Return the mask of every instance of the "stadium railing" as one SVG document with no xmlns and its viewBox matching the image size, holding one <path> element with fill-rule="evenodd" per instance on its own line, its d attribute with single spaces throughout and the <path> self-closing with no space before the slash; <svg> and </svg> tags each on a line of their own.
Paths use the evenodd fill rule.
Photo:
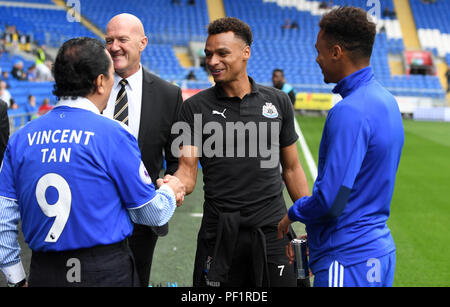
<svg viewBox="0 0 450 307">
<path fill-rule="evenodd" d="M 10 134 L 12 134 L 21 128 L 27 123 L 29 122 L 29 118 L 35 115 L 35 113 L 18 113 L 16 114 L 8 114 L 10 129 Z"/>
</svg>

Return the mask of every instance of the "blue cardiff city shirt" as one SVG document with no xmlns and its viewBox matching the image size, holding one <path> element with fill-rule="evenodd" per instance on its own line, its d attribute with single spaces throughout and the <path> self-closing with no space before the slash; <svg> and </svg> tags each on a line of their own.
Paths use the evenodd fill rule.
<svg viewBox="0 0 450 307">
<path fill-rule="evenodd" d="M 404 141 L 404 133 L 401 115 L 395 98 L 374 79 L 372 68 L 367 67 L 348 76 L 339 82 L 332 92 L 339 94 L 344 98 L 329 111 L 324 128 L 319 150 L 318 175 L 313 187 L 312 195 L 297 200 L 287 213 L 292 221 L 300 221 L 306 225 L 310 255 L 310 263 L 313 273 L 327 269 L 331 262 L 335 260 L 345 266 L 360 263 L 370 258 L 381 257 L 395 250 L 395 245 L 389 229 L 386 224 L 390 213 L 390 204 L 393 193 L 396 174 Z"/>
<path fill-rule="evenodd" d="M 131 235 L 133 227 L 128 211 L 132 211 L 150 202 L 156 195 L 155 188 L 142 163 L 136 139 L 119 123 L 90 110 L 61 105 L 42 117 L 32 121 L 10 137 L 0 175 L 0 197 L 17 201 L 19 206 L 25 240 L 33 251 L 62 251 L 116 243 Z"/>
</svg>

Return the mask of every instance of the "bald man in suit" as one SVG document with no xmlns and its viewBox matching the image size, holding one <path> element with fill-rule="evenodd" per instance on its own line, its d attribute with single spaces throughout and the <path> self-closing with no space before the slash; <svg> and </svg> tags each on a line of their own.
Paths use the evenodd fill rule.
<svg viewBox="0 0 450 307">
<path fill-rule="evenodd" d="M 3 155 L 6 148 L 9 137 L 9 122 L 7 112 L 7 105 L 4 101 L 0 99 L 0 166 L 3 159 Z"/>
<path fill-rule="evenodd" d="M 159 177 L 163 166 L 163 157 L 167 163 L 165 174 L 172 174 L 178 169 L 178 159 L 171 154 L 171 146 L 173 139 L 171 132 L 172 123 L 176 122 L 182 99 L 180 88 L 152 74 L 140 64 L 141 54 L 147 46 L 148 42 L 142 23 L 136 16 L 129 14 L 119 14 L 111 19 L 106 28 L 106 47 L 113 60 L 115 71 L 115 81 L 107 107 L 103 113 L 106 116 L 121 121 L 129 127 L 133 135 L 137 138 L 143 162 L 153 182 Z M 168 224 L 161 227 L 150 227 L 135 224 L 134 231 L 129 243 L 135 257 L 138 274 L 142 287 L 148 287 L 151 267 L 154 250 L 158 237 L 168 234 Z M 122 103 L 125 95 L 127 102 L 124 106 Z"/>
</svg>

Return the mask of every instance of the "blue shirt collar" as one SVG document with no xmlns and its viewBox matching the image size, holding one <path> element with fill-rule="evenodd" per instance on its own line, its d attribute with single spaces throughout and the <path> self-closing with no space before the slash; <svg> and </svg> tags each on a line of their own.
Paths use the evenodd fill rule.
<svg viewBox="0 0 450 307">
<path fill-rule="evenodd" d="M 351 74 L 340 81 L 337 84 L 332 91 L 332 92 L 336 94 L 340 94 L 344 98 L 350 94 L 364 83 L 371 81 L 374 77 L 373 69 L 369 66 L 368 66 Z"/>
</svg>

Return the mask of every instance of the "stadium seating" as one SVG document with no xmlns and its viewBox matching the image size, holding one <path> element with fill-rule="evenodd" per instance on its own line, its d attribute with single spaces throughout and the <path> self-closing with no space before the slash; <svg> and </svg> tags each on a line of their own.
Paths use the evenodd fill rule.
<svg viewBox="0 0 450 307">
<path fill-rule="evenodd" d="M 394 6 L 392 0 L 387 0 L 385 1 L 379 1 L 380 5 L 379 10 L 375 10 L 371 12 L 377 23 L 378 29 L 382 30 L 386 33 L 388 46 L 390 53 L 401 53 L 404 49 L 402 35 L 399 22 L 396 17 L 390 16 L 383 16 L 383 12 L 387 7 L 391 12 L 394 11 Z M 315 16 L 320 16 L 326 11 L 319 8 L 321 1 L 303 0 L 263 0 L 265 3 L 270 2 L 275 3 L 283 8 L 295 8 L 300 11 L 308 12 Z M 332 2 L 333 7 L 342 6 L 353 6 L 362 8 L 369 11 L 375 6 L 368 1 L 354 0 L 336 0 Z"/>
<path fill-rule="evenodd" d="M 420 0 L 410 0 L 411 7 L 418 32 L 420 42 L 423 48 L 427 50 L 433 51 L 434 54 L 443 57 L 450 53 L 450 20 L 449 16 L 450 8 L 450 1 L 437 0 L 435 3 L 424 3 Z"/>
<path fill-rule="evenodd" d="M 117 1 L 103 0 L 93 1 L 81 0 L 81 6 L 85 17 L 97 25 L 97 27 L 104 31 L 109 20 L 114 16 L 120 13 L 127 12 L 135 15 L 141 19 L 148 36 L 150 44 L 144 52 L 142 56 L 142 63 L 152 71 L 169 81 L 181 81 L 186 77 L 190 70 L 181 66 L 172 48 L 174 46 L 187 46 L 190 40 L 204 41 L 206 39 L 205 28 L 209 21 L 207 9 L 205 0 L 197 0 L 195 5 L 188 5 L 186 0 L 180 1 L 181 5 L 174 5 L 168 0 L 154 0 L 150 3 L 137 0 L 123 1 Z M 204 85 L 209 86 L 208 77 L 205 71 L 201 69 L 195 69 L 195 73 L 197 80 L 202 81 Z"/>
<path fill-rule="evenodd" d="M 255 41 L 248 69 L 250 75 L 254 77 L 256 81 L 265 84 L 271 84 L 271 73 L 274 68 L 284 69 L 286 78 L 299 92 L 329 92 L 333 85 L 324 85 L 320 69 L 315 61 L 316 53 L 314 46 L 319 29 L 318 25 L 321 15 L 324 11 L 319 9 L 320 1 L 292 0 L 252 0 L 242 1 L 224 0 L 227 15 L 236 17 L 245 21 L 252 27 Z M 445 95 L 437 77 L 433 76 L 398 76 L 392 77 L 388 61 L 388 53 L 401 53 L 404 49 L 398 22 L 393 23 L 392 19 L 380 21 L 388 30 L 379 32 L 376 37 L 371 63 L 378 81 L 388 88 L 394 95 L 409 96 L 419 96 L 444 99 Z M 355 0 L 332 1 L 336 5 L 348 5 L 361 6 L 362 2 Z M 286 19 L 297 22 L 299 29 L 281 29 Z M 382 1 L 381 11 L 387 5 L 391 10 L 393 7 L 392 1 Z"/>
<path fill-rule="evenodd" d="M 141 57 L 141 61 L 145 67 L 146 67 L 162 78 L 169 81 L 179 81 L 185 79 L 190 70 L 194 70 L 194 73 L 198 81 L 208 81 L 208 74 L 201 68 L 195 68 L 187 69 L 181 66 L 171 44 L 150 44 L 144 51 Z M 209 82 L 207 86 L 211 85 Z"/>
<path fill-rule="evenodd" d="M 24 1 L 12 0 L 3 0 L 3 2 L 23 2 L 39 4 L 54 4 L 52 0 L 28 0 Z"/>
<path fill-rule="evenodd" d="M 319 8 L 320 1 L 306 0 L 223 0 L 227 16 L 235 16 L 249 23 L 254 33 L 254 42 L 248 68 L 249 74 L 258 82 L 271 86 L 271 73 L 274 68 L 284 69 L 288 82 L 294 85 L 297 90 L 303 92 L 329 93 L 334 85 L 324 84 L 320 69 L 315 61 L 316 53 L 314 46 L 318 30 L 318 24 L 324 10 Z M 210 86 L 207 73 L 201 68 L 188 68 L 182 67 L 174 51 L 174 46 L 187 46 L 190 40 L 201 41 L 206 40 L 206 27 L 209 21 L 206 0 L 197 0 L 195 6 L 188 5 L 186 0 L 181 0 L 181 5 L 175 5 L 169 0 L 138 1 L 101 0 L 95 1 L 81 0 L 81 13 L 101 30 L 105 30 L 108 20 L 117 14 L 124 12 L 132 13 L 141 18 L 149 38 L 149 45 L 142 55 L 142 64 L 165 80 L 176 83 L 184 88 L 202 89 Z M 394 17 L 382 17 L 376 19 L 379 32 L 376 37 L 374 50 L 371 63 L 377 79 L 395 95 L 427 97 L 443 99 L 445 94 L 437 76 L 392 76 L 388 60 L 388 54 L 401 54 L 404 50 L 403 40 L 398 20 Z M 37 42 L 57 47 L 64 41 L 72 37 L 85 36 L 96 37 L 79 22 L 68 22 L 66 12 L 58 7 L 50 0 L 27 0 L 39 7 L 18 7 L 0 4 L 0 15 L 2 19 L 0 31 L 4 31 L 5 25 L 14 24 L 21 33 L 30 34 Z M 450 30 L 449 21 L 446 14 L 449 10 L 450 2 L 438 0 L 435 4 L 424 4 L 419 0 L 410 0 L 421 38 L 421 43 L 436 54 L 446 50 L 446 61 L 450 66 L 450 52 L 447 48 Z M 46 96 L 54 103 L 56 99 L 51 94 L 53 84 L 10 81 L 10 91 L 21 109 L 27 104 L 27 95 L 34 94 L 39 105 Z M 11 71 L 13 64 L 19 60 L 25 62 L 25 70 L 34 62 L 4 54 L 0 59 L 2 70 Z M 354 0 L 334 0 L 332 5 L 347 5 L 362 6 L 367 5 L 366 1 Z M 299 29 L 282 30 L 282 26 L 286 19 L 297 22 Z M 392 10 L 394 6 L 392 0 L 381 1 L 380 13 L 387 7 Z M 191 69 L 195 74 L 197 81 L 185 80 Z"/>
<path fill-rule="evenodd" d="M 436 56 L 443 58 L 448 66 L 450 67 L 450 21 L 449 17 L 450 7 L 450 1 L 438 0 L 432 3 L 424 3 L 420 0 L 410 0 L 410 3 L 418 33 L 419 40 L 423 49 L 431 51 Z"/>
<path fill-rule="evenodd" d="M 25 71 L 35 62 L 27 60 L 19 56 L 15 55 L 10 55 L 6 53 L 0 56 L 0 67 L 2 71 L 12 72 L 11 71 L 12 69 L 14 64 L 20 61 L 24 62 L 24 69 Z"/>
<path fill-rule="evenodd" d="M 186 46 L 190 40 L 205 40 L 205 25 L 209 23 L 207 7 L 205 0 L 197 0 L 194 5 L 187 5 L 187 0 L 181 0 L 179 5 L 172 4 L 170 0 L 164 0 L 142 1 L 138 0 L 120 1 L 101 0 L 95 1 L 81 0 L 82 14 L 88 19 L 96 24 L 100 29 L 104 31 L 109 20 L 117 14 L 127 12 L 135 15 L 141 19 L 152 43 Z"/>
<path fill-rule="evenodd" d="M 54 9 L 42 8 L 14 7 L 12 6 L 0 6 L 0 16 L 2 16 L 2 24 L 15 25 L 18 31 L 23 34 L 27 34 L 31 36 L 32 40 L 40 44 L 45 44 L 52 47 L 58 47 L 65 41 L 71 38 L 81 36 L 96 37 L 93 33 L 86 28 L 79 22 L 69 22 L 67 19 L 67 12 L 64 10 L 54 6 Z"/>
<path fill-rule="evenodd" d="M 39 106 L 45 98 L 49 98 L 50 104 L 54 105 L 56 102 L 56 97 L 52 94 L 54 82 L 41 82 L 19 81 L 10 76 L 10 78 L 6 81 L 9 86 L 9 92 L 19 108 L 13 110 L 9 108 L 8 113 L 11 117 L 16 117 L 13 121 L 13 130 L 23 126 L 29 119 L 28 117 L 24 117 L 28 112 L 27 106 L 28 102 L 28 96 L 33 94 L 36 98 L 36 104 Z M 0 56 L 0 66 L 3 71 L 11 71 L 12 67 L 16 62 L 21 61 L 24 63 L 24 72 L 35 62 L 28 60 L 16 55 L 12 56 L 6 53 L 5 53 Z"/>
</svg>

